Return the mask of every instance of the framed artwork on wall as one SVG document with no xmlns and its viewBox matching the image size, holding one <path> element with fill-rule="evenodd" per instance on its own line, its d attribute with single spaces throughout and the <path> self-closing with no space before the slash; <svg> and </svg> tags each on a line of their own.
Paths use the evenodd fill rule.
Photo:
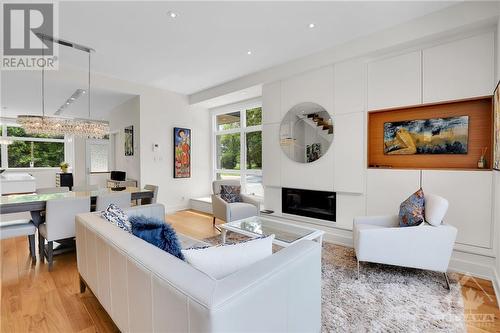
<svg viewBox="0 0 500 333">
<path fill-rule="evenodd" d="M 394 155 L 433 154 L 468 154 L 468 137 L 469 117 L 465 115 L 445 118 L 435 118 L 416 120 L 389 122 L 384 123 L 384 154 Z"/>
<path fill-rule="evenodd" d="M 174 149 L 174 178 L 190 178 L 191 174 L 191 130 L 187 128 L 182 128 L 174 127 L 173 133 Z"/>
<path fill-rule="evenodd" d="M 132 124 L 131 126 L 125 127 L 124 132 L 124 148 L 125 156 L 133 156 L 134 154 L 134 128 Z"/>
<path fill-rule="evenodd" d="M 500 171 L 500 91 L 499 87 L 500 81 L 495 88 L 493 99 L 493 109 L 494 117 L 493 115 L 494 120 L 493 127 L 494 136 L 493 149 L 493 168 Z"/>
</svg>

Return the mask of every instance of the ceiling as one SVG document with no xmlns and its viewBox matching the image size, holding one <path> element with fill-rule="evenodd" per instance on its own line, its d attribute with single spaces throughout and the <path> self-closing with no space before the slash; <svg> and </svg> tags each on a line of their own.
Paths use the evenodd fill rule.
<svg viewBox="0 0 500 333">
<path fill-rule="evenodd" d="M 59 37 L 93 47 L 97 51 L 93 57 L 93 70 L 117 78 L 154 86 L 185 94 L 191 94 L 245 75 L 341 44 L 361 36 L 367 35 L 425 15 L 451 5 L 455 2 L 423 1 L 309 2 L 102 2 L 59 2 Z M 169 11 L 178 14 L 176 18 L 170 18 Z M 315 28 L 309 28 L 310 23 L 314 24 Z"/>
</svg>

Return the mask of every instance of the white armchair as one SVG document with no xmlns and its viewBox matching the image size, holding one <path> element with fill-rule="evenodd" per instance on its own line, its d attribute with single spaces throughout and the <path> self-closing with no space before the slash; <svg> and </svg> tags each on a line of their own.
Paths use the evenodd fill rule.
<svg viewBox="0 0 500 333">
<path fill-rule="evenodd" d="M 436 226 L 431 225 L 425 222 L 419 226 L 411 227 L 399 227 L 399 219 L 397 214 L 387 216 L 355 217 L 353 225 L 353 241 L 358 264 L 358 278 L 360 262 L 370 262 L 422 269 L 437 271 L 443 273 L 449 290 L 449 281 L 446 274 L 457 234 L 457 229 L 451 225 L 443 224 Z M 448 203 L 445 199 L 439 197 L 446 207 L 432 207 L 432 209 L 441 210 L 443 217 Z M 429 220 L 427 216 L 433 213 L 425 211 L 426 220 Z"/>
<path fill-rule="evenodd" d="M 244 194 L 240 194 L 243 202 L 228 203 L 220 197 L 221 185 L 241 186 L 240 180 L 217 180 L 212 183 L 213 190 L 212 199 L 213 221 L 213 225 L 218 229 L 215 223 L 216 218 L 229 222 L 238 220 L 254 216 L 258 216 L 260 211 L 260 202 L 249 196 Z"/>
</svg>

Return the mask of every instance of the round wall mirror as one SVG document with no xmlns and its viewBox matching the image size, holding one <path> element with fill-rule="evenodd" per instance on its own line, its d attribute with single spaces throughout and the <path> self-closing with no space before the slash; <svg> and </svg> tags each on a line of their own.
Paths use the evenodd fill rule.
<svg viewBox="0 0 500 333">
<path fill-rule="evenodd" d="M 312 102 L 304 102 L 295 106 L 288 111 L 281 123 L 280 128 L 280 145 L 282 150 L 291 160 L 301 163 L 310 163 L 317 160 L 326 154 L 333 140 L 333 126 L 332 119 L 327 111 L 321 106 Z"/>
</svg>

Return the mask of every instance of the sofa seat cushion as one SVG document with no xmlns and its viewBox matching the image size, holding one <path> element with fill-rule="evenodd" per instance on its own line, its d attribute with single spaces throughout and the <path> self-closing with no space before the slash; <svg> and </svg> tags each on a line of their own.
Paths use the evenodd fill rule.
<svg viewBox="0 0 500 333">
<path fill-rule="evenodd" d="M 142 216 L 131 216 L 130 221 L 133 235 L 134 235 L 184 261 L 184 257 L 181 251 L 182 248 L 175 231 L 170 225 L 161 220 L 154 218 Z"/>
<path fill-rule="evenodd" d="M 258 211 L 257 207 L 248 203 L 238 202 L 236 203 L 232 203 L 228 204 L 230 212 L 229 221 L 234 221 L 250 217 L 251 216 L 256 216 L 258 215 Z"/>
<path fill-rule="evenodd" d="M 188 249 L 182 251 L 186 261 L 199 270 L 216 279 L 221 279 L 243 268 L 253 264 L 267 257 L 272 255 L 272 243 L 274 239 L 274 234 L 266 237 L 255 239 L 240 243 L 228 245 L 223 245 L 201 248 Z"/>
</svg>

